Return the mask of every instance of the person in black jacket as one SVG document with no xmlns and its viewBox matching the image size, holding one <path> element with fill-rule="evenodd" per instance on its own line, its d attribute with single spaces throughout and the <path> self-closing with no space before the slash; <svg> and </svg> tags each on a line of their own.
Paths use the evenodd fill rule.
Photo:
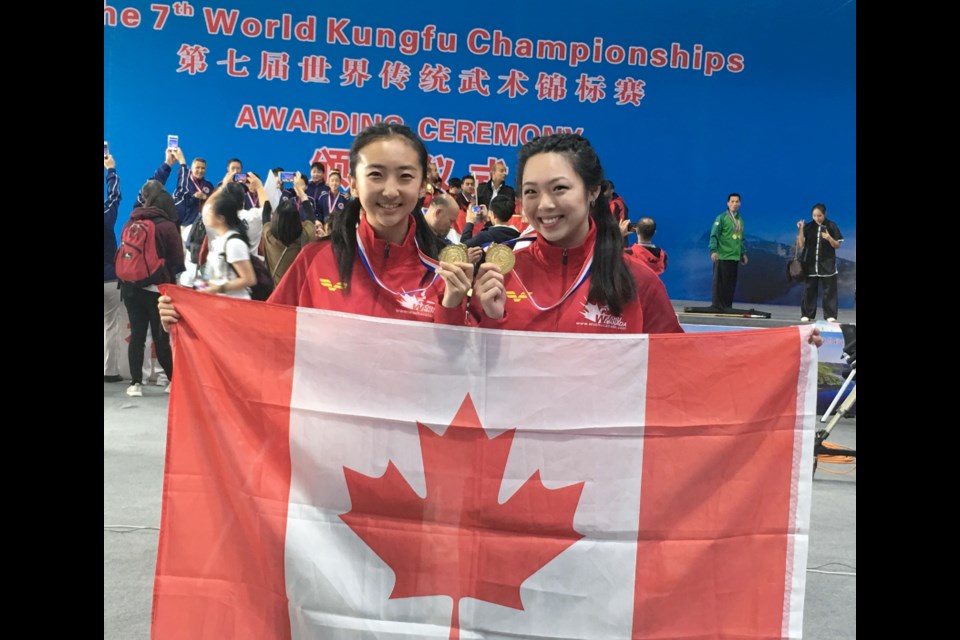
<svg viewBox="0 0 960 640">
<path fill-rule="evenodd" d="M 803 261 L 807 273 L 801 305 L 802 321 L 806 322 L 816 317 L 818 290 L 823 285 L 822 308 L 825 318 L 829 322 L 835 322 L 838 315 L 838 273 L 836 257 L 836 249 L 840 247 L 843 237 L 836 223 L 826 218 L 826 205 L 817 202 L 812 208 L 812 220 L 805 224 L 802 220 L 797 222 L 798 234 L 797 241 L 803 252 Z"/>
<path fill-rule="evenodd" d="M 502 161 L 495 164 L 490 180 L 479 185 L 477 189 L 477 199 L 479 204 L 487 206 L 489 209 L 492 200 L 499 195 L 504 195 L 508 196 L 511 202 L 514 202 L 515 194 L 514 189 L 505 184 L 507 169 L 506 165 Z"/>
</svg>

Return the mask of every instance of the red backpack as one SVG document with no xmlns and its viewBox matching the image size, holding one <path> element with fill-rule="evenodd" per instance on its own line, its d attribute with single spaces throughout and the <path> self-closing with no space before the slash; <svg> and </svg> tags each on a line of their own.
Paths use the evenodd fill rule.
<svg viewBox="0 0 960 640">
<path fill-rule="evenodd" d="M 154 221 L 148 218 L 131 218 L 122 228 L 121 241 L 115 256 L 115 267 L 117 276 L 120 281 L 138 287 L 142 287 L 163 282 L 166 276 L 164 258 L 160 256 L 157 248 L 156 227 Z"/>
</svg>

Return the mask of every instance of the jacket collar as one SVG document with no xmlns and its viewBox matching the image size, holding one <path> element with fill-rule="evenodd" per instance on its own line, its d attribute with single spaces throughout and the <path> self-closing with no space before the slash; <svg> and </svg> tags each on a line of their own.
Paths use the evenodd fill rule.
<svg viewBox="0 0 960 640">
<path fill-rule="evenodd" d="M 410 214 L 407 234 L 400 245 L 376 237 L 374 229 L 368 224 L 365 212 L 361 212 L 358 232 L 366 252 L 370 265 L 375 268 L 385 263 L 388 258 L 394 264 L 397 260 L 412 259 L 416 261 L 418 257 L 417 246 L 415 241 L 416 227 L 416 220 Z"/>
<path fill-rule="evenodd" d="M 589 229 L 584 241 L 580 245 L 567 249 L 550 244 L 541 236 L 537 234 L 537 240 L 531 246 L 530 250 L 538 261 L 549 266 L 562 264 L 564 253 L 566 253 L 568 267 L 580 268 L 589 255 L 593 252 L 596 234 L 596 226 L 591 216 L 589 220 Z"/>
</svg>

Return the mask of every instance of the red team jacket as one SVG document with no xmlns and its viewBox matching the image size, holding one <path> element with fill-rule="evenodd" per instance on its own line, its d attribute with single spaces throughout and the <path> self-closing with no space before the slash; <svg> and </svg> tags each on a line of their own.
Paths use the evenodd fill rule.
<svg viewBox="0 0 960 640">
<path fill-rule="evenodd" d="M 633 260 L 649 268 L 659 275 L 664 272 L 667 264 L 667 253 L 661 247 L 659 257 L 640 244 L 634 244 L 626 251 L 624 256 L 627 261 Z"/>
<path fill-rule="evenodd" d="M 400 245 L 375 238 L 373 229 L 367 224 L 365 215 L 361 215 L 359 232 L 373 271 L 385 286 L 399 293 L 394 295 L 380 286 L 371 278 L 358 255 L 354 262 L 349 290 L 340 280 L 336 261 L 330 241 L 313 242 L 303 248 L 269 299 L 271 303 L 344 312 L 375 317 L 400 319 L 458 325 L 463 325 L 465 312 L 464 305 L 451 309 L 444 308 L 441 303 L 444 291 L 444 281 L 438 277 L 431 285 L 432 273 L 423 281 L 427 269 L 420 261 L 415 242 L 416 223 L 411 215 L 407 236 Z"/>
<path fill-rule="evenodd" d="M 531 246 L 517 251 L 515 268 L 505 277 L 506 299 L 504 317 L 498 321 L 488 318 L 483 311 L 478 298 L 471 300 L 470 317 L 479 327 L 547 332 L 592 333 L 683 333 L 662 282 L 650 269 L 636 261 L 625 261 L 637 284 L 637 297 L 625 306 L 622 316 L 613 316 L 605 306 L 587 302 L 590 276 L 561 304 L 548 311 L 541 311 L 531 303 L 533 298 L 540 307 L 547 307 L 559 300 L 575 281 L 593 248 L 596 229 L 591 221 L 591 228 L 583 244 L 573 249 L 556 248 L 539 237 Z"/>
</svg>

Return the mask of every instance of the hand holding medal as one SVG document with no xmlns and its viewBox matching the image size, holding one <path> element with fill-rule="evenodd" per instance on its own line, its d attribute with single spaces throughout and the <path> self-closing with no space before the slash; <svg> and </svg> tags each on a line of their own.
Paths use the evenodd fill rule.
<svg viewBox="0 0 960 640">
<path fill-rule="evenodd" d="M 445 287 L 442 303 L 445 308 L 451 308 L 459 306 L 470 291 L 472 287 L 473 265 L 469 262 L 468 249 L 464 244 L 451 244 L 442 248 L 438 256 L 439 266 L 437 272 L 444 281 Z"/>
</svg>

